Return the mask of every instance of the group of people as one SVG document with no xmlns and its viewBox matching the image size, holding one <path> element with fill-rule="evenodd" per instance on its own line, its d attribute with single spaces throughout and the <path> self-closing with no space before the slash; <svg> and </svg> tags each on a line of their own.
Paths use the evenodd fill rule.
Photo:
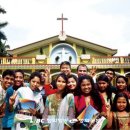
<svg viewBox="0 0 130 130">
<path fill-rule="evenodd" d="M 130 130 L 130 103 L 129 105 L 130 94 L 128 86 L 128 79 L 124 76 L 121 75 L 116 77 L 116 85 L 114 86 L 112 85 L 112 81 L 115 75 L 114 69 L 107 69 L 104 73 L 100 75 L 94 80 L 93 78 L 96 72 L 96 68 L 94 68 L 88 72 L 88 67 L 84 64 L 80 64 L 77 68 L 76 74 L 71 73 L 71 64 L 67 61 L 63 61 L 60 65 L 60 72 L 54 80 L 50 81 L 50 70 L 46 69 L 37 71 L 32 73 L 29 78 L 29 83 L 24 83 L 24 74 L 23 70 L 14 70 L 16 71 L 9 70 L 5 70 L 2 75 L 2 79 L 0 89 L 0 130 L 79 130 L 85 130 L 89 129 L 86 125 L 77 118 L 83 111 L 86 108 L 90 105 L 95 109 L 103 116 L 107 119 L 107 125 L 102 129 L 109 129 Z"/>
</svg>

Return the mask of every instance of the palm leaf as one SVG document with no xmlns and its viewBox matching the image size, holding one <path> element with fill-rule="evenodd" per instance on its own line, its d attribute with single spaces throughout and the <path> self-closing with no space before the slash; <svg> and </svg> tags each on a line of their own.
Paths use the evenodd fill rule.
<svg viewBox="0 0 130 130">
<path fill-rule="evenodd" d="M 6 36 L 5 36 L 4 32 L 0 31 L 0 41 L 2 39 L 3 40 L 7 40 Z"/>
<path fill-rule="evenodd" d="M 0 6 L 0 13 L 4 13 L 3 14 L 7 12 L 2 8 Z"/>
<path fill-rule="evenodd" d="M 0 23 L 0 29 L 6 26 L 7 26 L 8 22 L 3 22 L 5 23 Z"/>
</svg>

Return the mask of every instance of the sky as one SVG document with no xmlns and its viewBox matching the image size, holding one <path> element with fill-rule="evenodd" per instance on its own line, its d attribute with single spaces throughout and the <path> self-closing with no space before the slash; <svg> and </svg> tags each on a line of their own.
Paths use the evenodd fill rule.
<svg viewBox="0 0 130 130">
<path fill-rule="evenodd" d="M 61 21 L 57 20 L 63 12 L 64 16 L 69 19 L 64 22 L 64 30 L 66 34 L 87 41 L 113 49 L 119 50 L 116 56 L 127 56 L 130 52 L 129 44 L 130 44 L 130 0 L 0 0 L 0 4 L 2 8 L 3 8 L 8 12 L 5 14 L 0 14 L 0 22 L 8 21 L 8 25 L 1 30 L 7 35 L 8 41 L 5 43 L 11 46 L 9 47 L 12 49 L 25 45 L 54 36 L 59 34 L 61 30 Z"/>
</svg>

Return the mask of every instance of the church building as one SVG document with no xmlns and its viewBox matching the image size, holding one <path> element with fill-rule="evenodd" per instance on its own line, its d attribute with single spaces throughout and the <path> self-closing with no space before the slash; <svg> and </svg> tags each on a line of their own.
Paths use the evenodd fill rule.
<svg viewBox="0 0 130 130">
<path fill-rule="evenodd" d="M 32 72 L 37 70 L 49 68 L 51 71 L 51 77 L 59 72 L 59 66 L 62 61 L 68 61 L 71 63 L 72 67 L 72 72 L 76 72 L 76 69 L 79 64 L 86 64 L 89 69 L 93 68 L 91 67 L 96 67 L 97 69 L 97 74 L 103 73 L 106 68 L 111 68 L 115 69 L 116 73 L 123 74 L 123 75 L 128 74 L 130 73 L 129 68 L 130 58 L 128 57 L 117 57 L 113 56 L 117 53 L 117 49 L 113 49 L 90 42 L 83 39 L 78 38 L 68 35 L 65 34 L 63 27 L 63 21 L 68 19 L 63 17 L 63 13 L 61 18 L 57 18 L 57 20 L 61 20 L 62 25 L 61 27 L 61 31 L 60 35 L 58 35 L 32 43 L 16 48 L 12 50 L 8 50 L 8 54 L 9 53 L 14 57 L 10 58 L 1 58 L 0 61 L 3 65 L 2 67 L 1 65 L 1 70 L 10 69 L 23 69 L 28 75 Z"/>
</svg>

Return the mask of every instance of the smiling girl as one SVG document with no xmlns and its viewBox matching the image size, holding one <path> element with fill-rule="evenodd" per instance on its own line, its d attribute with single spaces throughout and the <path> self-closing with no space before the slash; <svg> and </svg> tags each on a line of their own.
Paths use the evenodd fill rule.
<svg viewBox="0 0 130 130">
<path fill-rule="evenodd" d="M 107 115 L 108 121 L 107 128 L 109 128 L 119 130 L 130 130 L 130 108 L 127 95 L 123 93 L 119 93 L 115 96 L 112 107 L 112 111 L 110 111 L 110 106 L 107 110 Z"/>
<path fill-rule="evenodd" d="M 117 93 L 121 92 L 125 93 L 128 97 L 130 100 L 130 93 L 127 89 L 128 85 L 128 79 L 124 76 L 118 76 L 116 79 L 116 81 Z"/>
<path fill-rule="evenodd" d="M 87 105 L 90 105 L 94 107 L 95 109 L 101 113 L 102 111 L 102 113 L 106 112 L 106 108 L 104 99 L 103 98 L 95 88 L 94 83 L 94 82 L 91 76 L 87 75 L 86 75 L 79 77 L 78 86 L 78 92 L 79 92 L 77 96 L 75 96 L 75 101 L 76 113 L 76 117 L 87 107 L 89 106 Z M 76 129 L 80 128 L 82 129 L 86 129 L 88 128 L 84 127 L 81 123 L 80 126 L 76 126 L 75 130 Z"/>
<path fill-rule="evenodd" d="M 68 76 L 68 79 L 67 86 L 69 90 L 69 92 L 74 94 L 74 96 L 77 92 L 77 88 L 78 80 L 76 76 L 72 74 Z"/>
<path fill-rule="evenodd" d="M 74 117 L 74 99 L 73 94 L 67 94 L 68 89 L 67 86 L 67 76 L 63 73 L 62 73 L 57 76 L 56 81 L 57 92 L 54 94 L 49 95 L 46 100 L 45 111 L 44 109 L 43 119 L 45 119 L 45 121 L 43 125 L 43 129 L 46 130 L 67 130 L 71 129 L 71 123 L 69 123 L 69 119 L 75 118 Z"/>
</svg>

